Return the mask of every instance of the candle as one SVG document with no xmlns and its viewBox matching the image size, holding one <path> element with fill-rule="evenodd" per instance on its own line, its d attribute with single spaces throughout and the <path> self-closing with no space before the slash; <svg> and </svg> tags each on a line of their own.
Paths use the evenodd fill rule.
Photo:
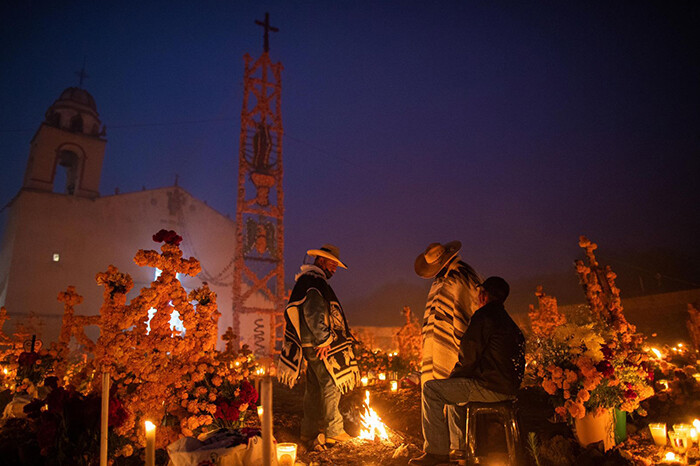
<svg viewBox="0 0 700 466">
<path fill-rule="evenodd" d="M 155 466 L 155 448 L 156 426 L 151 421 L 147 420 L 145 421 L 146 441 L 145 462 L 145 466 Z"/>
<path fill-rule="evenodd" d="M 690 441 L 694 443 L 698 441 L 698 433 L 697 431 L 694 427 L 690 429 Z"/>
<path fill-rule="evenodd" d="M 109 407 L 109 401 L 110 379 L 108 372 L 102 372 L 102 389 L 101 412 L 101 426 L 100 449 L 100 466 L 107 466 L 108 462 L 108 429 Z"/>
<path fill-rule="evenodd" d="M 391 392 L 397 392 L 398 390 L 398 383 L 396 380 L 392 380 L 391 383 Z"/>
<path fill-rule="evenodd" d="M 257 409 L 257 413 L 260 418 L 261 420 L 263 415 L 264 410 L 262 406 L 258 406 Z"/>
<path fill-rule="evenodd" d="M 689 435 L 686 433 L 672 431 L 667 433 L 668 434 L 672 447 L 679 453 L 683 454 L 689 447 Z"/>
<path fill-rule="evenodd" d="M 675 462 L 677 461 L 675 453 L 671 452 L 667 452 L 664 457 L 664 461 L 667 462 Z"/>
<path fill-rule="evenodd" d="M 379 373 L 378 378 L 381 381 L 385 381 L 386 379 L 386 374 L 382 372 L 383 373 Z"/>
<path fill-rule="evenodd" d="M 368 376 L 367 378 L 366 376 L 361 378 L 361 383 L 363 387 L 366 387 L 368 384 Z"/>
<path fill-rule="evenodd" d="M 279 443 L 276 450 L 278 463 L 279 466 L 293 466 L 295 462 L 296 458 L 297 450 L 297 445 L 294 443 Z"/>
<path fill-rule="evenodd" d="M 667 444 L 666 431 L 666 423 L 650 423 L 649 426 L 650 431 L 656 445 L 660 446 L 664 446 Z"/>
<path fill-rule="evenodd" d="M 680 435 L 685 436 L 689 436 L 690 434 L 691 425 L 689 424 L 682 423 L 680 424 L 674 424 L 672 429 Z"/>
</svg>

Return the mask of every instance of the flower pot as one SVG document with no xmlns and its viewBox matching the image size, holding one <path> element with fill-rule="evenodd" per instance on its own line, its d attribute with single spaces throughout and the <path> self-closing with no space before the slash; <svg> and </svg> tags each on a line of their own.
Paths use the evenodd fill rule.
<svg viewBox="0 0 700 466">
<path fill-rule="evenodd" d="M 604 448 L 606 451 L 615 445 L 614 433 L 615 429 L 613 418 L 612 409 L 602 409 L 595 412 L 591 412 L 587 414 L 582 418 L 574 420 L 574 434 L 579 443 L 584 447 L 597 442 L 603 441 Z"/>
</svg>

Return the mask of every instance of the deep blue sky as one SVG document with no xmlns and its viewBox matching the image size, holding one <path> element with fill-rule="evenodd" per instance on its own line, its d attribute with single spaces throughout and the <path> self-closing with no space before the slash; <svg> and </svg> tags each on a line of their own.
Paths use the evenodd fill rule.
<svg viewBox="0 0 700 466">
<path fill-rule="evenodd" d="M 262 50 L 262 29 L 253 23 L 268 11 L 280 32 L 271 34 L 271 58 L 283 62 L 283 101 L 287 271 L 289 280 L 306 249 L 334 242 L 352 269 L 333 278 L 341 297 L 360 297 L 391 281 L 419 282 L 411 264 L 430 241 L 462 240 L 464 258 L 485 275 L 498 274 L 511 280 L 567 269 L 578 254 L 577 237 L 584 233 L 608 250 L 644 250 L 661 245 L 698 258 L 698 158 L 700 150 L 700 3 L 693 1 L 649 2 L 337 1 L 174 1 L 160 2 L 30 1 L 8 0 L 0 5 L 0 202 L 7 203 L 20 188 L 30 140 L 48 108 L 64 88 L 77 84 L 75 73 L 87 59 L 85 88 L 95 97 L 108 140 L 101 190 L 105 194 L 171 185 L 177 173 L 182 186 L 220 211 L 234 216 L 244 52 L 257 56 Z"/>
</svg>

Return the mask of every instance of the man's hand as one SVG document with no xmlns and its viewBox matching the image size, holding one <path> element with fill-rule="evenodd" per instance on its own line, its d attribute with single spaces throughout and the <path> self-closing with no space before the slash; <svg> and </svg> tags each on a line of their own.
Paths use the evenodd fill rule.
<svg viewBox="0 0 700 466">
<path fill-rule="evenodd" d="M 318 347 L 316 349 L 316 354 L 319 359 L 324 360 L 328 355 L 330 349 L 330 345 L 326 345 L 328 346 Z"/>
</svg>

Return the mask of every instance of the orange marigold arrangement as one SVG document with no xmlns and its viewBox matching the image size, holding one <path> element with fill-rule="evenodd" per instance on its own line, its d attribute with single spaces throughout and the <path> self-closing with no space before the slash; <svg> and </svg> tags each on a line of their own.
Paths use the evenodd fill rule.
<svg viewBox="0 0 700 466">
<path fill-rule="evenodd" d="M 541 386 L 552 398 L 558 416 L 569 420 L 583 417 L 588 413 L 603 409 L 617 408 L 623 411 L 645 414 L 639 403 L 653 395 L 653 369 L 642 346 L 643 336 L 636 333 L 635 327 L 627 322 L 624 316 L 618 289 L 615 285 L 615 275 L 609 267 L 600 267 L 593 252 L 598 246 L 582 236 L 579 245 L 586 250 L 587 264 L 582 260 L 576 261 L 576 269 L 586 294 L 589 305 L 567 316 L 560 315 L 554 298 L 548 296 L 538 287 L 539 310 L 530 310 L 533 333 L 529 346 L 527 373 L 528 380 Z"/>
<path fill-rule="evenodd" d="M 139 250 L 133 259 L 138 266 L 158 268 L 161 274 L 127 303 L 127 295 L 134 285 L 132 278 L 112 265 L 96 275 L 96 282 L 103 287 L 103 302 L 98 316 L 77 316 L 74 309 L 83 299 L 72 286 L 57 297 L 64 305 L 63 325 L 58 344 L 50 349 L 56 358 L 51 379 L 55 386 L 44 400 L 39 400 L 30 407 L 34 414 L 53 397 L 65 398 L 67 392 L 76 403 L 87 403 L 102 392 L 100 373 L 109 373 L 112 383 L 110 391 L 110 432 L 116 436 L 110 443 L 110 454 L 115 457 L 131 455 L 144 447 L 144 421 L 149 420 L 158 425 L 156 443 L 160 449 L 183 436 L 193 436 L 219 428 L 239 428 L 256 419 L 255 407 L 258 397 L 255 389 L 248 379 L 258 366 L 247 346 L 237 352 L 231 343 L 234 339 L 230 327 L 225 335 L 228 342 L 223 353 L 216 350 L 219 314 L 215 293 L 205 284 L 188 292 L 178 279 L 178 275 L 195 276 L 202 270 L 199 261 L 193 257 L 185 258 L 179 246 L 182 238 L 171 230 L 162 230 L 153 236 L 154 241 L 161 243 L 160 252 L 153 250 Z M 38 355 L 31 358 L 19 357 L 17 372 L 36 367 Z M 99 325 L 100 335 L 95 343 L 84 334 L 84 325 Z M 83 351 L 80 358 L 71 358 L 69 347 L 74 337 Z M 171 328 L 171 318 L 176 313 L 186 331 Z"/>
</svg>

